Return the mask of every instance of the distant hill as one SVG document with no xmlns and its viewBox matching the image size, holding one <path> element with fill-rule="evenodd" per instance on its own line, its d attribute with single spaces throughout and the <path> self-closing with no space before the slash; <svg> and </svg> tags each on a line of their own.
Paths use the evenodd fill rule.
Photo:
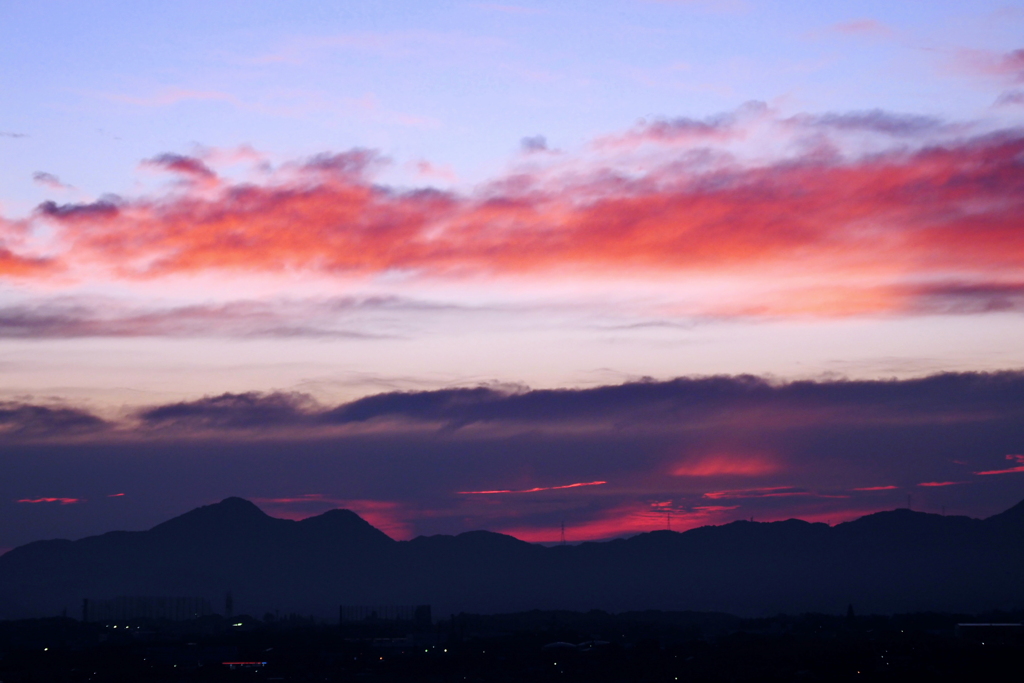
<svg viewBox="0 0 1024 683">
<path fill-rule="evenodd" d="M 432 604 L 437 617 L 456 612 L 497 613 L 536 609 L 673 610 L 719 611 L 748 616 L 815 611 L 840 614 L 851 602 L 859 613 L 930 611 L 976 612 L 1024 607 L 1024 502 L 985 520 L 898 510 L 878 513 L 832 527 L 798 520 L 764 523 L 741 521 L 682 532 L 658 531 L 611 541 L 548 548 L 486 531 L 394 541 L 349 510 L 335 510 L 297 522 L 269 517 L 246 499 L 232 498 L 202 507 L 142 532 L 113 532 L 76 541 L 58 540 L 33 542 L 0 556 L 0 618 L 54 615 L 65 609 L 77 617 L 82 598 L 102 599 L 118 596 L 202 596 L 221 606 L 225 592 L 232 591 L 237 611 L 259 616 L 268 611 L 334 616 L 339 604 Z"/>
</svg>

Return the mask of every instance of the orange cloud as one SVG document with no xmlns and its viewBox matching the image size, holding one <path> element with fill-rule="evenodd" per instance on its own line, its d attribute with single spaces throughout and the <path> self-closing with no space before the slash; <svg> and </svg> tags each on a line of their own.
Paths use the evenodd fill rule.
<svg viewBox="0 0 1024 683">
<path fill-rule="evenodd" d="M 969 482 L 945 481 L 943 482 L 925 482 L 917 484 L 917 486 L 922 487 L 941 487 L 962 484 Z"/>
<path fill-rule="evenodd" d="M 892 485 L 886 486 L 864 487 L 858 488 L 854 488 L 853 491 L 876 491 L 893 490 L 899 487 Z"/>
<path fill-rule="evenodd" d="M 780 468 L 778 464 L 766 455 L 760 454 L 736 454 L 722 453 L 703 457 L 688 461 L 672 470 L 672 474 L 676 476 L 688 476 L 705 477 L 723 475 L 756 476 L 777 472 Z"/>
<path fill-rule="evenodd" d="M 35 254 L 17 253 L 24 250 L 27 233 L 27 225 L 23 222 L 9 221 L 0 216 L 0 280 L 6 277 L 26 278 L 44 276 L 53 272 L 59 265 L 51 258 L 43 255 Z"/>
</svg>

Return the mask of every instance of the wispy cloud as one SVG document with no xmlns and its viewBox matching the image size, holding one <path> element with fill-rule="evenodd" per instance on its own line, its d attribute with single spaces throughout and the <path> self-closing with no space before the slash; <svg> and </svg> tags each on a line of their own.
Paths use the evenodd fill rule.
<svg viewBox="0 0 1024 683">
<path fill-rule="evenodd" d="M 1016 89 L 1006 91 L 1000 94 L 995 103 L 995 106 L 1013 106 L 1024 105 L 1024 90 Z"/>
<path fill-rule="evenodd" d="M 719 453 L 706 456 L 700 456 L 688 460 L 671 471 L 676 476 L 705 477 L 724 476 L 758 476 L 777 472 L 782 469 L 776 459 L 766 454 L 760 453 Z"/>
<path fill-rule="evenodd" d="M 1016 466 L 1010 468 L 975 472 L 976 475 L 996 475 L 1014 473 L 1024 472 L 1024 455 L 1014 454 L 1006 455 L 1006 459 L 1010 461 L 1020 463 Z"/>
<path fill-rule="evenodd" d="M 58 176 L 47 172 L 37 171 L 32 176 L 34 182 L 45 187 L 58 190 L 73 189 L 71 185 L 66 184 L 61 181 Z"/>
<path fill-rule="evenodd" d="M 512 4 L 477 2 L 468 4 L 469 6 L 479 9 L 506 14 L 526 16 L 533 16 L 550 14 L 549 10 Z"/>
<path fill-rule="evenodd" d="M 887 25 L 875 19 L 866 18 L 842 22 L 835 24 L 830 27 L 830 32 L 853 36 L 860 36 L 876 38 L 886 38 L 891 37 L 894 33 L 893 29 Z"/>
<path fill-rule="evenodd" d="M 117 93 L 100 93 L 99 96 L 110 101 L 124 103 L 144 107 L 164 107 L 192 101 L 209 102 L 225 102 L 235 104 L 239 103 L 238 98 L 230 93 L 213 90 L 199 90 L 176 87 L 168 87 L 157 90 L 154 94 L 142 96 Z"/>
<path fill-rule="evenodd" d="M 562 485 L 515 490 L 492 490 L 470 491 L 463 491 L 457 492 L 461 495 L 477 495 L 498 494 L 521 493 L 530 493 L 593 486 L 597 486 L 609 483 L 605 481 L 593 481 L 591 482 L 584 482 Z"/>
<path fill-rule="evenodd" d="M 801 496 L 811 496 L 818 495 L 813 492 L 797 488 L 783 486 L 781 487 L 767 487 L 717 491 L 708 492 L 704 494 L 704 497 L 715 500 L 720 499 L 753 498 L 767 498 Z"/>
<path fill-rule="evenodd" d="M 957 55 L 957 62 L 960 68 L 976 74 L 996 77 L 1007 82 L 1017 84 L 1024 83 L 1024 49 L 1019 49 L 1008 52 L 997 52 L 973 49 L 963 49 Z"/>
<path fill-rule="evenodd" d="M 165 153 L 144 161 L 142 164 L 189 176 L 197 177 L 203 179 L 213 179 L 216 174 L 201 160 L 197 158 L 178 154 Z"/>
<path fill-rule="evenodd" d="M 59 497 L 44 497 L 32 499 L 26 498 L 17 500 L 16 503 L 27 503 L 31 504 L 48 503 L 58 503 L 62 505 L 74 504 L 82 502 L 82 499 L 77 498 Z"/>
<path fill-rule="evenodd" d="M 74 299 L 46 299 L 0 308 L 0 338 L 41 339 L 60 339 L 90 337 L 308 337 L 374 339 L 394 336 L 393 326 L 376 318 L 388 314 L 425 312 L 447 310 L 444 305 L 392 297 L 342 297 L 338 298 L 303 300 L 255 300 L 158 308 L 142 308 L 117 301 Z"/>
</svg>

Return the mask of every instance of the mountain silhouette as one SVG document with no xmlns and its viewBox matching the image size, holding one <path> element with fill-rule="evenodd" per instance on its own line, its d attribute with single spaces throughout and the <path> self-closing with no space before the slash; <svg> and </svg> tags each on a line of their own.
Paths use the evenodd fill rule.
<svg viewBox="0 0 1024 683">
<path fill-rule="evenodd" d="M 29 543 L 0 556 L 0 618 L 55 615 L 67 608 L 73 614 L 83 598 L 102 599 L 123 595 L 202 596 L 218 606 L 226 591 L 232 591 L 238 611 L 259 615 L 274 610 L 333 617 L 339 604 L 433 604 L 436 616 L 459 612 L 495 613 L 536 609 L 697 610 L 727 612 L 747 616 L 802 612 L 842 613 L 852 602 L 860 613 L 928 611 L 975 612 L 1024 606 L 1024 502 L 985 520 L 898 510 L 875 513 L 837 526 L 795 520 L 767 523 L 741 521 L 682 532 L 658 531 L 618 540 L 548 548 L 484 530 L 395 541 L 349 510 L 334 510 L 300 521 L 272 518 L 244 498 L 227 498 L 140 532 L 117 531 L 76 541 L 54 540 Z"/>
</svg>

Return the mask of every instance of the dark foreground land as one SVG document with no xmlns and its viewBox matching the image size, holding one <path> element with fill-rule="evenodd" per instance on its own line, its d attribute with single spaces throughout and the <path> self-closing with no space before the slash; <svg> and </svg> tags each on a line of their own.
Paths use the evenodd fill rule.
<svg viewBox="0 0 1024 683">
<path fill-rule="evenodd" d="M 301 618 L 271 619 L 209 617 L 191 622 L 84 623 L 66 618 L 0 622 L 0 680 L 4 683 L 83 681 L 589 681 L 1020 681 L 1024 663 L 1024 646 L 1019 627 L 957 627 L 958 622 L 1020 623 L 1024 613 L 1000 613 L 983 615 L 915 614 L 888 617 L 782 616 L 765 619 L 743 619 L 716 613 L 652 612 L 618 614 L 539 611 L 508 615 L 460 615 L 417 633 L 399 624 L 329 626 Z"/>
</svg>

